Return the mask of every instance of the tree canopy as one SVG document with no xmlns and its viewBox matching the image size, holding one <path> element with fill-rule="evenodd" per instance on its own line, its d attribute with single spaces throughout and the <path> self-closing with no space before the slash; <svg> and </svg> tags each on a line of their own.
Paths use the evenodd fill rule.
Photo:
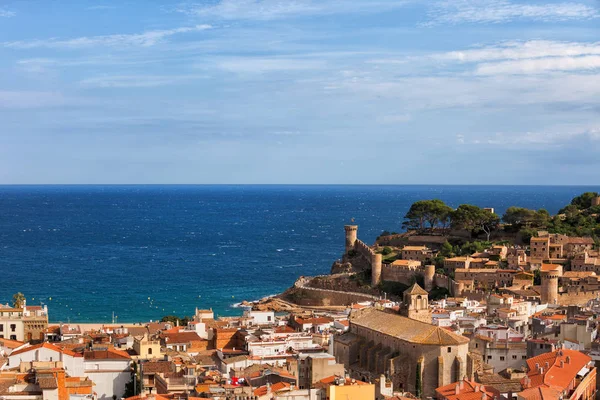
<svg viewBox="0 0 600 400">
<path fill-rule="evenodd" d="M 472 234 L 481 231 L 486 233 L 488 242 L 493 230 L 497 229 L 500 221 L 499 217 L 495 214 L 489 211 L 474 205 L 462 204 L 451 215 L 452 225 L 453 229 L 464 229 L 468 231 Z"/>
<path fill-rule="evenodd" d="M 418 201 L 412 204 L 409 210 L 404 217 L 406 221 L 403 223 L 403 227 L 409 229 L 424 230 L 428 227 L 433 230 L 434 228 L 439 227 L 445 228 L 449 225 L 452 208 L 447 205 L 442 201 L 438 199 L 434 199 L 432 200 L 424 200 Z"/>
</svg>

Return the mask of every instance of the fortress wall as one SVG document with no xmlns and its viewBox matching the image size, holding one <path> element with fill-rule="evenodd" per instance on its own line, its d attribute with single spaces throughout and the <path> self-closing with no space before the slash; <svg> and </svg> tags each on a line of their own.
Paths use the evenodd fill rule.
<svg viewBox="0 0 600 400">
<path fill-rule="evenodd" d="M 585 305 L 589 300 L 596 299 L 598 295 L 598 291 L 590 291 L 580 290 L 582 291 L 577 291 L 562 293 L 558 293 L 557 305 Z"/>
<path fill-rule="evenodd" d="M 373 301 L 378 299 L 377 297 L 366 294 L 348 292 L 344 292 L 322 289 L 303 287 L 298 289 L 294 298 L 294 302 L 299 305 L 306 306 L 346 306 L 354 303 L 368 301 Z"/>
<path fill-rule="evenodd" d="M 363 257 L 370 261 L 372 256 L 376 253 L 368 246 L 368 245 L 361 241 L 361 240 L 357 239 L 354 246 L 354 250 Z"/>
<path fill-rule="evenodd" d="M 401 267 L 393 266 L 390 264 L 383 264 L 382 269 L 382 281 L 389 281 L 401 283 L 409 285 L 412 281 L 413 277 L 424 274 L 422 268 L 410 267 Z"/>
</svg>

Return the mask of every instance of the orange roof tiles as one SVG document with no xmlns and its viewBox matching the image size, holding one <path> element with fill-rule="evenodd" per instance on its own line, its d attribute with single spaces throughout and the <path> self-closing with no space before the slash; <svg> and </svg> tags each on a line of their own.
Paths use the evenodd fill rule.
<svg viewBox="0 0 600 400">
<path fill-rule="evenodd" d="M 475 382 L 465 379 L 460 382 L 455 382 L 448 385 L 437 388 L 436 391 L 443 399 L 452 400 L 481 400 L 484 393 L 490 400 L 497 395 L 491 388 Z"/>
<path fill-rule="evenodd" d="M 578 372 L 588 364 L 592 359 L 588 356 L 578 351 L 565 349 L 545 353 L 527 360 L 529 372 L 527 373 L 531 388 L 543 385 L 561 391 L 567 389 L 576 376 Z"/>
<path fill-rule="evenodd" d="M 66 349 L 62 349 L 52 344 L 45 342 L 45 343 L 34 345 L 11 353 L 11 356 L 20 354 L 28 352 L 37 349 L 44 348 L 61 353 L 74 357 L 83 357 L 83 355 Z"/>
</svg>

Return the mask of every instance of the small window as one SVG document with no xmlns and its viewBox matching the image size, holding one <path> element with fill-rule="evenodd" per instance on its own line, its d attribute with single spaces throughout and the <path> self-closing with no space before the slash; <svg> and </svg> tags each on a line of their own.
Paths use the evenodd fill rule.
<svg viewBox="0 0 600 400">
<path fill-rule="evenodd" d="M 448 347 L 447 350 L 448 353 L 451 353 L 452 352 L 452 348 L 450 347 Z"/>
<path fill-rule="evenodd" d="M 152 355 L 152 348 L 149 348 L 148 350 L 148 354 L 151 355 Z"/>
<path fill-rule="evenodd" d="M 16 324 L 11 324 L 10 327 L 12 332 L 15 332 L 16 330 Z"/>
<path fill-rule="evenodd" d="M 516 360 L 517 358 L 516 354 L 515 356 L 514 354 L 512 357 L 513 360 Z"/>
<path fill-rule="evenodd" d="M 527 358 L 527 356 L 522 356 L 522 360 L 526 360 Z"/>
<path fill-rule="evenodd" d="M 505 359 L 505 357 L 504 356 L 500 356 L 500 361 L 504 361 Z"/>
</svg>

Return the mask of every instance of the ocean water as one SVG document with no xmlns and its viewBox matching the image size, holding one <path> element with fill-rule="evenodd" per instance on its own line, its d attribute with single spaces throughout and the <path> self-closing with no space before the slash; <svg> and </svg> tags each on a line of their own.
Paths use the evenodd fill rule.
<svg viewBox="0 0 600 400">
<path fill-rule="evenodd" d="M 359 238 L 371 244 L 382 230 L 400 231 L 403 216 L 413 202 L 422 199 L 440 198 L 453 207 L 465 202 L 495 209 L 499 214 L 512 205 L 534 208 L 544 208 L 553 213 L 583 191 L 599 191 L 600 187 L 496 186 L 208 186 L 185 185 L 114 186 L 0 186 L 0 303 L 10 302 L 13 292 L 22 291 L 30 304 L 47 303 L 52 322 L 110 322 L 114 311 L 118 322 L 135 322 L 159 319 L 166 314 L 192 315 L 195 307 L 205 308 L 212 307 L 218 315 L 236 315 L 241 311 L 232 305 L 243 300 L 253 300 L 280 292 L 291 285 L 298 276 L 328 273 L 332 262 L 341 255 L 344 245 L 344 225 L 354 218 L 359 227 Z"/>
</svg>

